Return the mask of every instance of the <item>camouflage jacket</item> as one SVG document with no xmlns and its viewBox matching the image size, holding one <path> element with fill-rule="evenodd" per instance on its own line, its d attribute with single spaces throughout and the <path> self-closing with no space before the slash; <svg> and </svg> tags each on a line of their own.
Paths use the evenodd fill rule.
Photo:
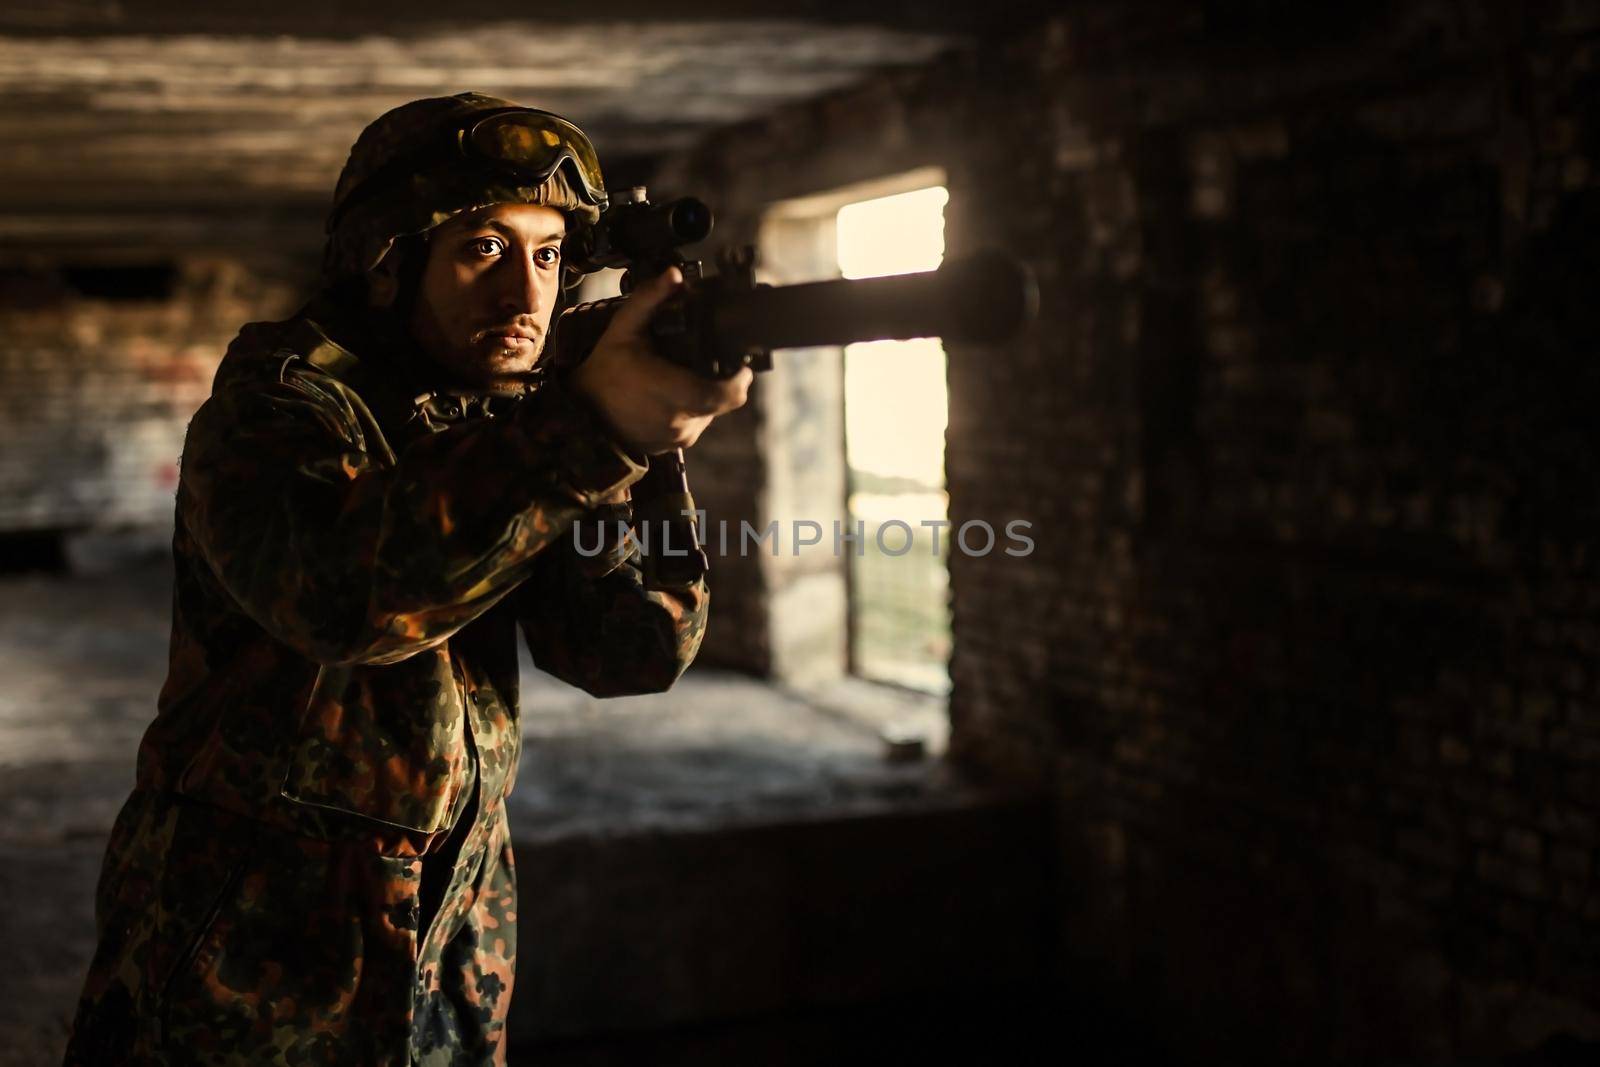
<svg viewBox="0 0 1600 1067">
<path fill-rule="evenodd" d="M 114 828 L 97 893 L 98 950 L 85 986 L 68 1063 L 408 1063 L 427 1043 L 418 1014 L 429 992 L 470 1006 L 478 1019 L 432 1019 L 440 1044 L 469 1022 L 487 1059 L 440 1059 L 438 1063 L 498 1062 L 510 983 L 515 897 L 502 799 L 512 786 L 519 752 L 517 627 L 539 667 L 598 696 L 666 689 L 698 650 L 708 601 L 704 584 L 671 594 L 644 588 L 636 549 L 585 559 L 572 545 L 574 523 L 607 516 L 645 469 L 557 379 L 517 402 L 441 393 L 426 361 L 378 317 L 339 318 L 314 304 L 294 320 L 246 326 L 229 350 L 186 438 L 177 503 L 175 588 L 169 674 L 139 755 L 136 790 Z M 418 928 L 423 859 L 445 851 L 451 872 L 433 937 Z M 479 1004 L 486 970 L 497 970 L 488 1004 Z"/>
</svg>

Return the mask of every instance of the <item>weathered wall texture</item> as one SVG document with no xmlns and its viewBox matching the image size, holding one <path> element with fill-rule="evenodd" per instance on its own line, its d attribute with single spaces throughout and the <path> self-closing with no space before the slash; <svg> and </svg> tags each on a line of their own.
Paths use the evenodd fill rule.
<svg viewBox="0 0 1600 1067">
<path fill-rule="evenodd" d="M 27 531 L 75 532 L 149 528 L 170 524 L 184 429 L 190 416 L 209 393 L 212 375 L 229 341 L 246 320 L 281 317 L 293 308 L 297 288 L 281 279 L 285 272 L 261 272 L 224 260 L 199 260 L 176 264 L 6 271 L 0 290 L 0 533 Z"/>
<path fill-rule="evenodd" d="M 1189 1057 L 1348 1059 L 1490 1054 L 1529 1047 L 1560 1031 L 1600 1037 L 1600 886 L 1595 870 L 1600 794 L 1600 526 L 1594 486 L 1600 382 L 1594 297 L 1600 212 L 1600 15 L 1595 4 L 1348 4 L 1312 23 L 1293 5 L 1083 5 L 1014 48 L 890 78 L 729 132 L 663 169 L 657 192 L 699 192 L 721 210 L 720 238 L 750 237 L 764 204 L 930 163 L 950 173 L 949 251 L 998 242 L 1029 260 L 1043 285 L 1044 313 L 1031 336 L 1010 348 L 951 347 L 949 468 L 953 520 L 1029 518 L 1038 530 L 1034 556 L 954 560 L 953 751 L 974 769 L 1051 788 L 1059 802 L 1061 959 L 1087 1010 L 1115 1010 Z M 703 443 L 706 465 L 746 471 L 762 412 L 760 404 Z M 719 606 L 756 619 L 742 572 L 724 563 Z M 715 644 L 732 658 L 759 657 L 759 626 Z M 713 500 L 734 515 L 755 498 Z"/>
</svg>

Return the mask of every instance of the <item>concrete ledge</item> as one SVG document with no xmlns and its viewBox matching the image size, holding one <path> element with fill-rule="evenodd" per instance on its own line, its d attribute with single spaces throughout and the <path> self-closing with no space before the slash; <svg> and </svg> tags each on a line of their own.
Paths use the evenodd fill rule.
<svg viewBox="0 0 1600 1067">
<path fill-rule="evenodd" d="M 1029 980 L 1043 971 L 1047 814 L 1037 799 L 985 792 L 963 782 L 935 757 L 916 763 L 886 762 L 879 723 L 908 721 L 915 699 L 868 694 L 853 702 L 846 686 L 833 688 L 827 706 L 735 676 L 703 671 L 662 696 L 605 702 L 576 700 L 553 688 L 526 695 L 528 741 L 510 811 L 519 872 L 519 964 L 512 1018 L 513 1042 L 520 1049 L 555 1040 L 832 1007 L 868 1005 L 915 995 Z"/>
</svg>

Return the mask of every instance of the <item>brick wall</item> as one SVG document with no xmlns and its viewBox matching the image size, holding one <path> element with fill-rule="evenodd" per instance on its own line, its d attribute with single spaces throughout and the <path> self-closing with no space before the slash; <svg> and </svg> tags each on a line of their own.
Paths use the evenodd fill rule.
<svg viewBox="0 0 1600 1067">
<path fill-rule="evenodd" d="M 292 309 L 297 292 L 290 270 L 249 268 L 230 260 L 206 259 L 152 264 L 17 268 L 6 271 L 0 289 L 0 533 L 159 530 L 170 525 L 183 433 L 189 417 L 208 394 L 216 363 L 243 321 L 279 317 Z"/>
<path fill-rule="evenodd" d="M 1531 1047 L 1559 1032 L 1600 1038 L 1600 884 L 1594 873 L 1600 798 L 1600 589 L 1596 497 L 1596 224 L 1600 219 L 1600 13 L 1593 4 L 1349 4 L 1315 17 L 1292 5 L 1083 4 L 1016 43 L 893 76 L 726 133 L 662 167 L 657 193 L 698 192 L 720 209 L 719 238 L 749 239 L 766 204 L 932 163 L 949 172 L 948 249 L 1002 243 L 1033 264 L 1045 299 L 1029 337 L 1004 349 L 950 345 L 949 478 L 953 521 L 1031 519 L 1036 554 L 954 559 L 953 753 L 980 774 L 1047 787 L 1057 799 L 1061 977 L 1076 1006 L 1117 1017 L 1190 1057 L 1345 1059 L 1497 1054 Z M 741 420 L 717 427 L 700 448 L 711 467 L 738 466 L 738 488 L 700 490 L 732 514 L 758 505 L 760 396 Z M 736 570 L 717 590 L 720 610 L 759 620 L 760 587 Z M 750 656 L 763 634 L 743 626 L 730 655 Z"/>
</svg>

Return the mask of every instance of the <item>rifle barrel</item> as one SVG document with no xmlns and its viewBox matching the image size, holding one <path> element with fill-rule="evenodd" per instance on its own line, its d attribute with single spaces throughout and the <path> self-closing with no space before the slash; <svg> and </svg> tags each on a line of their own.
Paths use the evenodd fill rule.
<svg viewBox="0 0 1600 1067">
<path fill-rule="evenodd" d="M 1001 340 L 1013 334 L 1037 309 L 1037 290 L 1030 272 L 1012 256 L 989 251 L 944 264 L 937 271 L 868 279 L 827 281 L 720 294 L 714 308 L 712 330 L 725 350 L 768 349 L 833 345 L 873 340 L 934 336 L 980 342 Z"/>
</svg>

